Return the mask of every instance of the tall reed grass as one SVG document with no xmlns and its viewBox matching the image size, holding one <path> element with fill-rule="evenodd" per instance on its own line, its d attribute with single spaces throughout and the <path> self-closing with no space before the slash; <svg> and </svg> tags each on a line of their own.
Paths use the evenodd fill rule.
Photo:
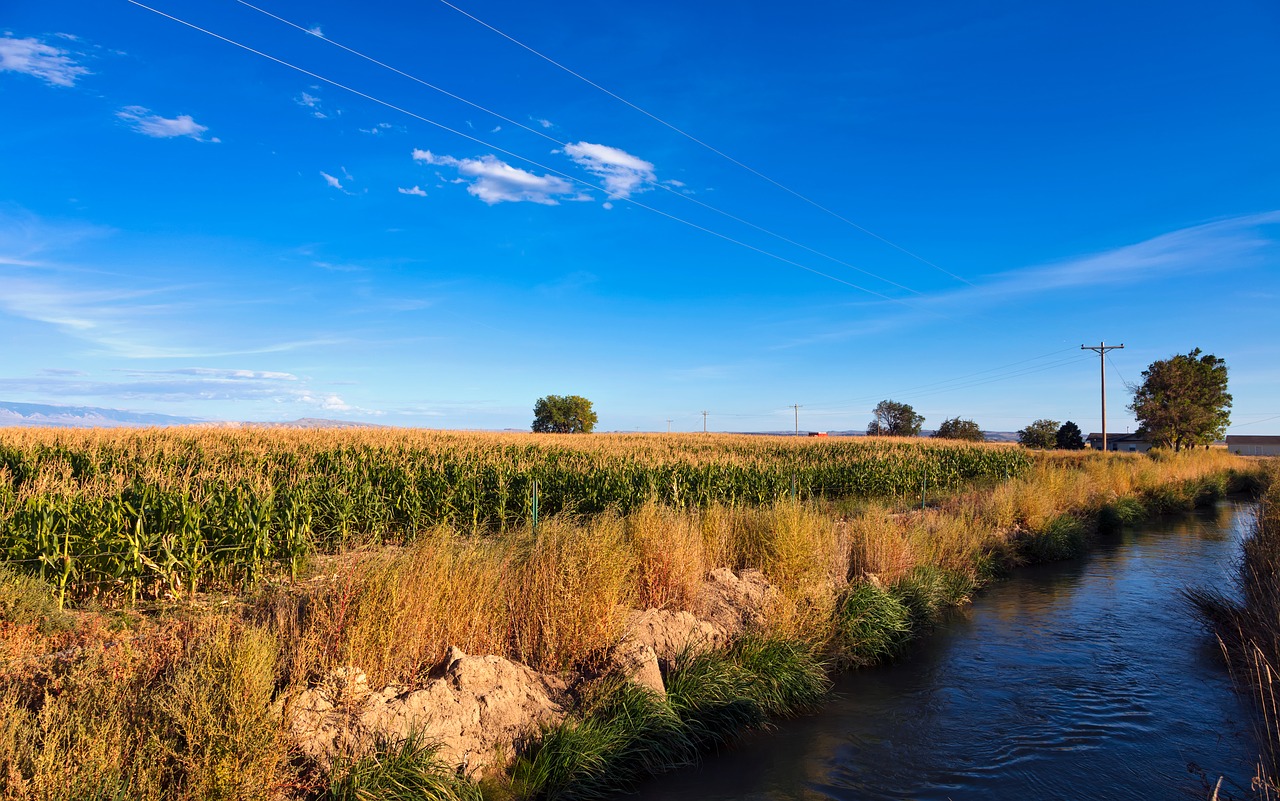
<svg viewBox="0 0 1280 801">
<path fill-rule="evenodd" d="M 1256 739 L 1260 747 L 1254 789 L 1262 799 L 1280 798 L 1280 605 L 1280 463 L 1272 461 L 1269 466 L 1269 487 L 1264 495 L 1252 533 L 1244 543 L 1242 560 L 1233 586 L 1193 588 L 1186 593 L 1193 607 L 1218 638 L 1238 691 L 1251 699 L 1254 710 Z"/>
</svg>

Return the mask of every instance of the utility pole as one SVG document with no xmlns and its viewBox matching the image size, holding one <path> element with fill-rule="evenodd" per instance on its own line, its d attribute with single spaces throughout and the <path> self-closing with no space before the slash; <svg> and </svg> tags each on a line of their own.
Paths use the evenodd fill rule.
<svg viewBox="0 0 1280 801">
<path fill-rule="evenodd" d="M 1124 349 L 1124 344 L 1117 346 L 1107 346 L 1101 341 L 1099 346 L 1081 346 L 1081 350 L 1090 350 L 1098 353 L 1100 357 L 1101 401 L 1102 445 L 1102 450 L 1106 453 L 1107 445 L 1105 375 L 1105 356 L 1108 351 L 1116 349 Z"/>
<path fill-rule="evenodd" d="M 799 430 L 798 423 L 798 410 L 801 406 L 798 404 L 792 404 L 795 412 L 795 433 L 798 437 Z"/>
<path fill-rule="evenodd" d="M 707 419 L 708 411 L 703 410 L 701 413 L 704 419 L 704 434 L 707 433 Z"/>
<path fill-rule="evenodd" d="M 671 429 L 672 419 L 668 419 L 666 420 L 667 426 L 667 433 L 669 434 L 671 433 Z"/>
</svg>

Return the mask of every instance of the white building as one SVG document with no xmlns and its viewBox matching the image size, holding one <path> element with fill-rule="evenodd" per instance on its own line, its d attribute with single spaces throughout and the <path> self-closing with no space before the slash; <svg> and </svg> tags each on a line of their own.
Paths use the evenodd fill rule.
<svg viewBox="0 0 1280 801">
<path fill-rule="evenodd" d="M 1258 455 L 1275 456 L 1280 455 L 1280 436 L 1268 435 L 1227 435 L 1226 440 L 1226 447 L 1229 452 L 1242 455 Z"/>
<path fill-rule="evenodd" d="M 1152 446 L 1150 442 L 1140 438 L 1135 434 L 1128 433 L 1122 434 L 1108 432 L 1107 437 L 1107 450 L 1111 452 L 1133 452 L 1144 453 L 1150 450 Z M 1090 433 L 1086 439 L 1087 447 L 1097 450 L 1102 450 L 1102 433 Z"/>
</svg>

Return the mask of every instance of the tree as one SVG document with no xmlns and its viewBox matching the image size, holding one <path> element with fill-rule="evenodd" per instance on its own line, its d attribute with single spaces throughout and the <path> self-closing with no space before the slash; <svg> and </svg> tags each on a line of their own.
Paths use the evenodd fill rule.
<svg viewBox="0 0 1280 801">
<path fill-rule="evenodd" d="M 962 419 L 957 416 L 943 421 L 934 433 L 933 438 L 960 440 L 979 442 L 985 441 L 984 435 L 976 422 L 968 419 Z"/>
<path fill-rule="evenodd" d="M 563 396 L 549 395 L 539 399 L 535 404 L 532 431 L 539 433 L 591 433 L 598 419 L 590 401 L 582 396 L 574 395 Z"/>
<path fill-rule="evenodd" d="M 1142 373 L 1143 381 L 1133 392 L 1133 400 L 1129 407 L 1140 424 L 1138 435 L 1158 446 L 1173 447 L 1175 451 L 1198 445 L 1206 445 L 1223 436 L 1230 421 L 1231 396 L 1227 391 L 1228 372 L 1225 361 L 1197 348 L 1190 352 L 1154 362 Z"/>
<path fill-rule="evenodd" d="M 867 436 L 918 436 L 925 418 L 915 412 L 910 405 L 889 400 L 883 400 L 872 410 L 876 418 L 867 426 Z"/>
<path fill-rule="evenodd" d="M 1056 434 L 1056 448 L 1066 450 L 1080 450 L 1084 448 L 1084 441 L 1082 433 L 1078 425 L 1068 419 L 1059 429 Z"/>
<path fill-rule="evenodd" d="M 1046 419 L 1039 419 L 1018 432 L 1019 442 L 1027 448 L 1052 449 L 1057 446 L 1057 435 L 1060 425 L 1058 421 Z"/>
</svg>

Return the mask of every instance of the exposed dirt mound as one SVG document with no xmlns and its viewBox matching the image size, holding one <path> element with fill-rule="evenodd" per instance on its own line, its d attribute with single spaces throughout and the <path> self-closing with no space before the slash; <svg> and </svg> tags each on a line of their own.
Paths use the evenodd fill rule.
<svg viewBox="0 0 1280 801">
<path fill-rule="evenodd" d="M 777 596 L 777 591 L 758 570 L 745 570 L 735 573 L 725 567 L 711 571 L 702 589 L 703 616 L 731 637 L 764 625 L 769 607 Z"/>
<path fill-rule="evenodd" d="M 627 623 L 628 637 L 654 651 L 659 661 L 669 668 L 675 657 L 686 649 L 701 650 L 723 647 L 729 640 L 723 629 L 688 612 L 674 612 L 656 609 L 633 612 Z"/>
<path fill-rule="evenodd" d="M 409 692 L 392 685 L 379 692 L 370 691 L 363 673 L 350 669 L 337 672 L 319 687 L 301 693 L 291 706 L 293 735 L 301 750 L 328 766 L 335 757 L 366 752 L 378 738 L 403 738 L 412 729 L 441 744 L 439 756 L 448 764 L 474 776 L 496 763 L 511 759 L 527 739 L 538 734 L 540 727 L 563 720 L 565 682 L 497 656 L 468 656 L 456 648 L 450 648 L 441 677 L 430 681 L 425 688 Z"/>
</svg>

